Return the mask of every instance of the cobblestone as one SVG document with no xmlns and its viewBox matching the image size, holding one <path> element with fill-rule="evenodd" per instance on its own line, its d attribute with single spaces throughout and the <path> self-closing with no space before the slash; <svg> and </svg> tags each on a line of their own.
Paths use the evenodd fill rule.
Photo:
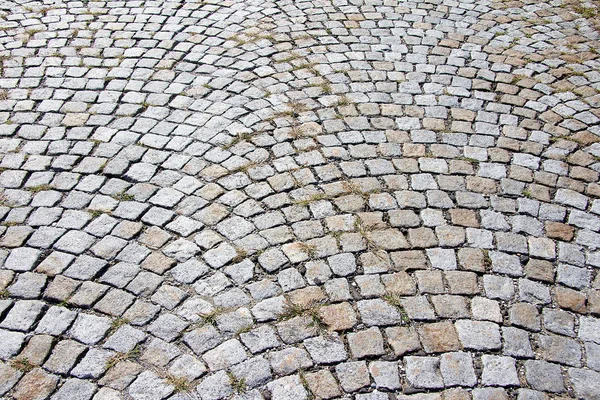
<svg viewBox="0 0 600 400">
<path fill-rule="evenodd" d="M 600 223 L 600 117 L 597 4 L 522 0 L 398 2 L 382 0 L 268 1 L 51 2 L 0 0 L 0 397 L 15 399 L 255 399 L 353 398 L 362 399 L 541 399 L 559 397 L 598 398 Z"/>
</svg>

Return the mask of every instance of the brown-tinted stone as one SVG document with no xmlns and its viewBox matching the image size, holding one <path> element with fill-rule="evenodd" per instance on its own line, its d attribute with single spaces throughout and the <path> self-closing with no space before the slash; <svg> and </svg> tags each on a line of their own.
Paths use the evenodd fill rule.
<svg viewBox="0 0 600 400">
<path fill-rule="evenodd" d="M 302 307 L 308 307 L 312 305 L 320 303 L 325 301 L 326 297 L 321 288 L 317 286 L 311 286 L 293 291 L 288 294 L 289 301 L 293 304 Z"/>
<path fill-rule="evenodd" d="M 397 273 L 389 274 L 381 276 L 381 280 L 385 288 L 386 292 L 392 294 L 396 294 L 402 296 L 414 295 L 416 292 L 416 286 L 414 282 L 409 274 L 405 272 L 399 272 Z"/>
<path fill-rule="evenodd" d="M 587 312 L 586 301 L 586 296 L 581 292 L 574 290 L 566 288 L 561 287 L 557 287 L 555 293 L 557 302 L 559 307 L 579 313 L 583 313 Z"/>
<path fill-rule="evenodd" d="M 534 174 L 534 180 L 538 183 L 542 185 L 553 187 L 555 186 L 558 178 L 558 174 L 551 173 L 544 171 L 536 171 Z"/>
<path fill-rule="evenodd" d="M 453 119 L 466 121 L 473 122 L 476 116 L 475 112 L 468 110 L 460 108 L 453 108 L 452 107 L 451 112 Z"/>
<path fill-rule="evenodd" d="M 479 293 L 479 289 L 477 281 L 477 276 L 474 272 L 460 271 L 448 271 L 444 273 L 447 282 L 450 289 L 450 294 L 463 294 L 468 295 L 475 294 Z"/>
<path fill-rule="evenodd" d="M 482 249 L 474 248 L 462 248 L 458 250 L 458 256 L 459 264 L 462 269 L 478 272 L 485 272 L 486 263 L 485 262 L 485 255 Z"/>
<path fill-rule="evenodd" d="M 343 303 L 321 307 L 319 310 L 319 315 L 323 320 L 323 321 L 331 330 L 340 331 L 350 329 L 356 325 L 357 321 L 356 315 L 352 307 L 349 303 L 345 302 Z"/>
<path fill-rule="evenodd" d="M 571 190 L 582 193 L 584 192 L 586 188 L 586 184 L 577 180 L 575 180 L 565 176 L 560 176 L 557 183 L 557 187 L 562 188 L 570 189 Z"/>
<path fill-rule="evenodd" d="M 554 268 L 552 264 L 548 261 L 536 259 L 530 259 L 523 269 L 527 277 L 531 279 L 538 280 L 550 283 L 554 281 Z"/>
<path fill-rule="evenodd" d="M 467 303 L 464 297 L 452 295 L 439 295 L 437 296 L 432 296 L 431 298 L 436 314 L 441 318 L 459 319 L 462 318 L 471 318 L 467 307 Z"/>
<path fill-rule="evenodd" d="M 391 257 L 395 267 L 395 270 L 400 271 L 407 271 L 419 269 L 427 269 L 427 263 L 425 255 L 423 251 L 415 250 L 409 251 L 403 251 L 395 252 L 391 253 Z"/>
<path fill-rule="evenodd" d="M 353 357 L 358 358 L 381 355 L 385 354 L 382 335 L 378 328 L 372 326 L 372 328 L 365 330 L 348 334 L 348 344 Z"/>
<path fill-rule="evenodd" d="M 166 232 L 158 227 L 152 226 L 146 230 L 141 234 L 139 238 L 139 242 L 153 249 L 158 249 L 163 245 L 169 240 L 171 236 Z"/>
<path fill-rule="evenodd" d="M 124 390 L 136 377 L 143 369 L 143 367 L 137 363 L 125 360 L 120 362 L 110 369 L 99 382 L 101 385 L 105 385 L 117 390 Z"/>
<path fill-rule="evenodd" d="M 383 230 L 374 230 L 368 233 L 369 239 L 373 241 L 374 245 L 382 249 L 387 250 L 391 250 L 406 249 L 411 247 L 408 242 L 400 230 L 396 229 L 385 229 Z"/>
<path fill-rule="evenodd" d="M 512 179 L 524 182 L 532 182 L 533 180 L 533 173 L 530 169 L 516 165 L 512 165 L 510 169 L 509 176 L 510 179 Z"/>
<path fill-rule="evenodd" d="M 157 251 L 152 253 L 146 258 L 142 264 L 142 267 L 158 274 L 162 274 L 173 266 L 175 262 L 175 260 L 165 256 L 160 252 Z"/>
<path fill-rule="evenodd" d="M 36 368 L 23 377 L 17 385 L 13 394 L 13 398 L 16 400 L 42 400 L 48 398 L 58 383 L 58 377 L 47 373 L 40 368 Z"/>
<path fill-rule="evenodd" d="M 591 169 L 578 166 L 575 166 L 571 168 L 570 176 L 575 179 L 579 179 L 583 180 L 587 182 L 597 182 L 599 178 L 599 173 Z"/>
<path fill-rule="evenodd" d="M 531 192 L 531 196 L 536 199 L 541 201 L 548 202 L 551 200 L 550 189 L 542 185 L 536 184 L 530 184 L 527 189 Z"/>
<path fill-rule="evenodd" d="M 306 374 L 305 379 L 309 389 L 316 399 L 328 399 L 342 395 L 335 379 L 329 370 L 324 369 L 316 372 Z"/>
<path fill-rule="evenodd" d="M 555 124 L 559 123 L 563 118 L 558 114 L 550 110 L 548 110 L 540 115 L 540 119 L 545 122 L 549 122 Z"/>
<path fill-rule="evenodd" d="M 38 366 L 42 364 L 45 360 L 49 353 L 53 342 L 53 337 L 48 335 L 34 335 L 29 341 L 27 345 L 19 355 L 18 358 L 21 359 L 26 359 L 32 364 Z"/>
<path fill-rule="evenodd" d="M 462 175 L 468 175 L 474 173 L 474 164 L 468 161 L 464 160 L 451 160 L 449 163 L 449 173 L 453 175 L 459 174 Z M 461 180 L 461 187 L 464 187 L 464 178 L 455 176 L 453 177 L 457 178 Z M 443 190 L 447 190 L 445 186 L 440 183 L 440 188 Z M 442 182 L 444 181 L 442 174 L 438 178 L 439 181 Z M 458 124 L 455 122 L 453 122 L 453 129 L 455 124 Z"/>
<path fill-rule="evenodd" d="M 471 398 L 470 394 L 465 389 L 459 388 L 453 388 L 447 390 L 442 393 L 442 399 L 445 400 L 470 400 Z"/>
<path fill-rule="evenodd" d="M 46 299 L 52 300 L 60 302 L 64 301 L 70 297 L 76 290 L 81 283 L 81 282 L 58 274 L 48 286 L 45 291 L 43 297 Z"/>
<path fill-rule="evenodd" d="M 421 144 L 416 144 L 406 143 L 404 144 L 403 145 L 403 155 L 406 157 L 417 157 L 425 155 L 425 150 L 426 152 L 425 146 Z"/>
<path fill-rule="evenodd" d="M 509 152 L 503 149 L 488 149 L 488 153 L 491 161 L 493 162 L 497 162 L 506 163 L 510 162 L 511 156 Z"/>
<path fill-rule="evenodd" d="M 436 229 L 436 234 L 438 238 L 439 242 L 442 247 L 460 247 L 465 241 L 465 229 L 460 227 L 450 226 L 437 226 Z"/>
<path fill-rule="evenodd" d="M 433 230 L 429 228 L 421 227 L 423 228 L 409 229 L 408 232 L 408 239 L 411 244 L 413 248 L 423 248 L 434 247 L 438 245 L 438 242 Z"/>
<path fill-rule="evenodd" d="M 419 327 L 419 333 L 422 345 L 426 352 L 431 353 L 438 353 L 459 350 L 461 346 L 453 324 L 450 322 L 442 322 L 438 323 L 425 324 Z"/>
<path fill-rule="evenodd" d="M 417 279 L 419 290 L 422 293 L 426 293 L 437 294 L 444 293 L 445 290 L 443 281 L 442 272 L 438 270 L 429 270 L 427 271 L 417 271 L 415 275 Z"/>
<path fill-rule="evenodd" d="M 467 189 L 474 192 L 486 194 L 491 194 L 496 193 L 497 189 L 496 181 L 487 178 L 475 177 L 467 177 L 466 181 L 467 183 Z"/>
<path fill-rule="evenodd" d="M 388 341 L 396 356 L 401 356 L 405 354 L 419 350 L 421 346 L 418 335 L 415 329 L 411 327 L 392 327 L 385 330 Z"/>
<path fill-rule="evenodd" d="M 591 196 L 600 197 L 600 184 L 589 184 L 587 188 L 586 189 L 586 194 Z"/>
<path fill-rule="evenodd" d="M 445 122 L 443 119 L 429 118 L 424 118 L 423 121 L 423 128 L 432 130 L 437 131 L 441 131 L 445 130 Z"/>
<path fill-rule="evenodd" d="M 509 316 L 511 324 L 520 327 L 534 331 L 540 331 L 540 319 L 538 311 L 536 306 L 532 304 L 528 303 L 517 303 L 512 306 L 509 311 Z"/>
<path fill-rule="evenodd" d="M 599 315 L 600 315 L 600 290 L 593 290 L 589 292 L 588 297 L 588 303 L 589 311 L 594 314 Z"/>
<path fill-rule="evenodd" d="M 590 154 L 581 150 L 578 150 L 568 156 L 566 161 L 569 163 L 574 164 L 581 166 L 587 166 L 595 162 L 595 161 L 594 157 Z"/>
<path fill-rule="evenodd" d="M 451 209 L 450 212 L 451 220 L 453 224 L 461 226 L 477 228 L 479 227 L 479 223 L 477 219 L 477 215 L 474 210 L 460 209 Z"/>
<path fill-rule="evenodd" d="M 546 234 L 548 238 L 559 239 L 565 241 L 572 241 L 574 233 L 574 228 L 569 225 L 557 222 L 548 221 L 545 225 Z"/>
</svg>

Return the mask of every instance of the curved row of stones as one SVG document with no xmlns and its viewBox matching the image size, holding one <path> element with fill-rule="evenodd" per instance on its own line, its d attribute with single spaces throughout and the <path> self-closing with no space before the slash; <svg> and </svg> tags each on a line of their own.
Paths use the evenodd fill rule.
<svg viewBox="0 0 600 400">
<path fill-rule="evenodd" d="M 0 395 L 12 399 L 295 399 L 499 399 L 600 398 L 600 184 L 600 81 L 597 34 L 584 18 L 555 2 L 342 0 L 326 1 L 215 1 L 13 2 L 0 2 L 0 188 L 0 262 Z"/>
</svg>

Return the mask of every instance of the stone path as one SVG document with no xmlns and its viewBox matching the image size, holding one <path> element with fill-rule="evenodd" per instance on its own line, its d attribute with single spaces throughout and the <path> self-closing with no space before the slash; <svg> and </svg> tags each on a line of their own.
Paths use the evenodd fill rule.
<svg viewBox="0 0 600 400">
<path fill-rule="evenodd" d="M 0 398 L 22 400 L 202 399 L 291 400 L 341 398 L 369 399 L 600 399 L 600 71 L 598 34 L 586 18 L 599 12 L 593 5 L 561 5 L 561 1 L 389 0 L 205 0 L 77 2 L 1 0 L 0 13 Z"/>
</svg>

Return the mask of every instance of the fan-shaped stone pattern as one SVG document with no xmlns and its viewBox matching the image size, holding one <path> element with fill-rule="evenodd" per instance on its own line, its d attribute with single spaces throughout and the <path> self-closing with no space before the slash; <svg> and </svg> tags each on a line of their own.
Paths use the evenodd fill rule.
<svg viewBox="0 0 600 400">
<path fill-rule="evenodd" d="M 600 374 L 600 277 L 599 95 L 598 35 L 582 16 L 549 2 L 464 1 L 207 1 L 55 2 L 0 2 L 0 201 L 0 343 L 0 396 L 18 399 L 178 399 L 271 398 L 275 400 L 353 396 L 358 399 L 401 398 L 541 398 L 557 395 L 596 399 Z M 583 7 L 577 11 L 589 15 L 595 9 Z"/>
</svg>

